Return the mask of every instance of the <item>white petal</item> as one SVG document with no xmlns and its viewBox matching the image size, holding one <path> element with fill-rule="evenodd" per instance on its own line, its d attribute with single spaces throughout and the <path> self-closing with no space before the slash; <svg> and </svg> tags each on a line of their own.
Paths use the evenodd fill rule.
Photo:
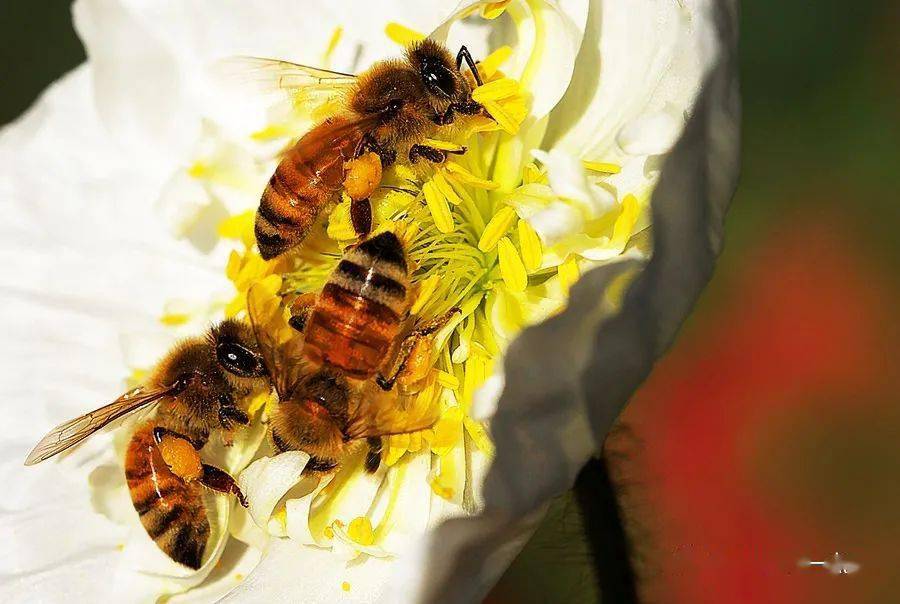
<svg viewBox="0 0 900 604">
<path fill-rule="evenodd" d="M 255 461 L 242 471 L 237 480 L 249 503 L 248 512 L 259 527 L 266 529 L 276 505 L 290 489 L 300 481 L 302 473 L 309 459 L 309 455 L 299 451 L 290 451 L 271 457 L 263 457 Z"/>
<path fill-rule="evenodd" d="M 584 33 L 589 1 L 585 0 L 571 0 L 531 2 L 517 1 L 507 8 L 507 13 L 514 15 L 512 19 L 515 23 L 503 22 L 494 27 L 453 27 L 460 14 L 466 14 L 472 7 L 488 4 L 483 0 L 462 0 L 451 15 L 432 32 L 431 37 L 448 43 L 451 49 L 463 44 L 485 53 L 504 44 L 512 45 L 515 53 L 503 67 L 504 72 L 522 81 L 523 85 L 532 95 L 532 115 L 538 120 L 548 114 L 562 97 L 569 84 L 575 65 L 575 61 Z M 484 38 L 490 33 L 492 48 L 476 41 Z M 457 29 L 464 30 L 464 36 Z"/>
<path fill-rule="evenodd" d="M 668 0 L 607 0 L 592 4 L 584 40 L 577 59 L 579 70 L 551 122 L 544 145 L 563 148 L 581 158 L 599 161 L 619 161 L 623 150 L 616 144 L 616 136 L 623 127 L 636 119 L 671 107 L 678 112 L 690 111 L 703 71 L 710 57 L 702 42 L 706 29 L 702 14 L 709 8 L 708 2 L 676 2 Z"/>
<path fill-rule="evenodd" d="M 529 223 L 537 233 L 545 246 L 551 247 L 569 235 L 580 232 L 584 224 L 584 219 L 582 213 L 571 205 L 560 201 L 553 201 L 546 208 L 537 212 L 527 219 Z"/>
<path fill-rule="evenodd" d="M 560 149 L 554 149 L 549 152 L 538 150 L 533 151 L 532 155 L 543 163 L 547 171 L 549 183 L 555 194 L 561 198 L 577 202 L 583 209 L 589 219 L 601 216 L 614 207 L 616 202 L 615 197 L 605 190 L 597 187 L 592 187 L 588 181 L 585 170 L 579 158 Z"/>
<path fill-rule="evenodd" d="M 624 152 L 631 155 L 655 155 L 667 152 L 675 142 L 683 126 L 683 121 L 673 110 L 663 110 L 640 116 L 626 123 L 618 133 L 616 141 Z"/>
<path fill-rule="evenodd" d="M 654 253 L 648 263 L 630 258 L 587 271 L 573 288 L 568 307 L 560 314 L 523 332 L 508 350 L 504 365 L 506 386 L 490 426 L 497 452 L 486 480 L 484 510 L 477 517 L 448 521 L 425 537 L 420 550 L 431 573 L 417 577 L 413 599 L 430 602 L 472 602 L 482 598 L 508 560 L 514 555 L 551 498 L 569 487 L 586 459 L 597 450 L 626 400 L 647 374 L 656 357 L 664 351 L 708 278 L 721 245 L 724 212 L 736 185 L 739 125 L 736 79 L 736 45 L 737 11 L 734 1 L 699 2 L 692 29 L 701 41 L 716 40 L 718 45 L 705 45 L 704 83 L 682 136 L 669 156 L 653 198 Z M 642 268 L 618 311 L 607 305 L 603 293 L 617 275 Z M 620 36 L 636 36 L 627 28 Z"/>
</svg>

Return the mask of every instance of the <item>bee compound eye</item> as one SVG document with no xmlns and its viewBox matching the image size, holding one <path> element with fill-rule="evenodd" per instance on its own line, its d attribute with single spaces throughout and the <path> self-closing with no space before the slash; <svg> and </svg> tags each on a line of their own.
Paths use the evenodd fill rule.
<svg viewBox="0 0 900 604">
<path fill-rule="evenodd" d="M 216 352 L 218 362 L 228 371 L 233 374 L 243 377 L 260 377 L 263 373 L 262 364 L 257 354 L 251 351 L 241 344 L 234 342 L 222 342 L 217 345 Z"/>
<path fill-rule="evenodd" d="M 446 98 L 450 98 L 455 94 L 456 90 L 455 80 L 452 73 L 442 64 L 430 61 L 424 61 L 421 67 L 421 76 L 426 86 L 433 94 Z"/>
</svg>

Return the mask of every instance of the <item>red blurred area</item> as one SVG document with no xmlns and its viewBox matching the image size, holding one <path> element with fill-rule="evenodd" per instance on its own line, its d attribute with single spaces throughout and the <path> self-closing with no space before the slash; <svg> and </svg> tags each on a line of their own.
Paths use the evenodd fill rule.
<svg viewBox="0 0 900 604">
<path fill-rule="evenodd" d="M 709 602 L 900 602 L 900 383 L 896 284 L 888 269 L 839 213 L 805 212 L 789 217 L 753 245 L 716 285 L 714 308 L 701 312 L 634 398 L 605 446 L 622 485 L 620 502 L 635 551 L 634 555 L 642 601 L 693 604 Z M 797 566 L 800 559 L 826 560 L 836 551 L 862 567 L 852 575 L 831 575 L 826 569 Z"/>
</svg>

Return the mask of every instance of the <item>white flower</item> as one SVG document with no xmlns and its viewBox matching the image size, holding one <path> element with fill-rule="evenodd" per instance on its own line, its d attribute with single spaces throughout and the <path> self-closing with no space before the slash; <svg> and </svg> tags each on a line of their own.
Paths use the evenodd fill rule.
<svg viewBox="0 0 900 604">
<path fill-rule="evenodd" d="M 533 530 L 550 498 L 569 487 L 623 404 L 669 341 L 707 278 L 720 245 L 722 221 L 736 173 L 735 3 L 727 0 L 524 0 L 490 3 L 465 1 L 448 13 L 444 2 L 332 3 L 272 1 L 165 3 L 80 0 L 73 11 L 90 60 L 51 87 L 29 113 L 0 134 L 5 352 L 2 365 L 7 427 L 0 452 L 0 478 L 12 486 L 0 513 L 3 541 L 0 594 L 4 601 L 152 601 L 167 592 L 177 601 L 210 601 L 226 595 L 232 601 L 476 601 L 484 595 Z M 468 47 L 480 58 L 508 43 L 513 51 L 500 68 L 530 95 L 530 109 L 515 134 L 488 134 L 476 160 L 422 184 L 423 221 L 452 233 L 457 210 L 446 198 L 474 186 L 485 201 L 481 232 L 467 244 L 490 255 L 495 272 L 478 276 L 479 292 L 465 292 L 468 313 L 449 340 L 444 383 L 460 382 L 428 446 L 396 443 L 404 461 L 371 477 L 348 470 L 330 484 L 302 480 L 303 453 L 256 459 L 239 478 L 254 505 L 223 511 L 211 562 L 197 574 L 172 567 L 145 536 L 128 501 L 114 449 L 128 434 L 98 435 L 60 462 L 23 469 L 25 453 L 48 427 L 115 398 L 130 367 L 148 365 L 180 333 L 197 332 L 203 321 L 237 309 L 224 267 L 235 284 L 255 270 L 250 255 L 236 262 L 216 231 L 222 219 L 253 207 L 271 169 L 274 146 L 253 135 L 275 122 L 296 129 L 305 124 L 225 91 L 209 66 L 234 54 L 269 56 L 356 70 L 400 50 L 383 32 L 389 21 Z M 236 472 L 250 463 L 263 432 L 261 423 L 222 462 Z M 460 443 L 478 440 L 476 417 L 490 420 L 495 456 L 470 452 Z M 471 384 L 482 329 L 492 330 L 497 349 Z M 454 293 L 452 278 L 429 282 L 436 298 Z M 326 53 L 336 27 L 343 30 L 342 42 Z M 177 331 L 159 324 L 160 312 Z M 547 278 L 536 287 L 527 276 Z"/>
</svg>

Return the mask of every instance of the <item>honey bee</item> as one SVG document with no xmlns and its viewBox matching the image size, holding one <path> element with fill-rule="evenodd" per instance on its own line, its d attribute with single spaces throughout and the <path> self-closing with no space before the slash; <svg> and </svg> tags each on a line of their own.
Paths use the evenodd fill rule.
<svg viewBox="0 0 900 604">
<path fill-rule="evenodd" d="M 189 339 L 179 344 L 160 361 L 143 386 L 134 389 L 107 405 L 56 427 L 43 437 L 26 458 L 25 466 L 39 463 L 79 443 L 111 422 L 152 404 L 156 405 L 155 416 L 137 428 L 128 445 L 124 466 L 126 479 L 133 505 L 147 533 L 170 558 L 193 569 L 200 568 L 210 531 L 210 527 L 200 486 L 235 496 L 246 508 L 247 502 L 233 478 L 220 468 L 202 462 L 198 453 L 216 431 L 227 437 L 235 428 L 249 424 L 249 418 L 238 403 L 257 389 L 268 386 L 267 374 L 251 328 L 243 322 L 227 320 L 211 328 L 205 336 Z"/>
<path fill-rule="evenodd" d="M 477 85 L 481 85 L 481 79 L 474 61 L 464 45 L 455 58 L 443 44 L 427 39 L 407 47 L 404 59 L 379 61 L 358 76 L 268 59 L 245 59 L 259 70 L 270 72 L 277 77 L 277 86 L 289 90 L 340 90 L 343 95 L 343 109 L 316 126 L 301 138 L 282 158 L 262 195 L 255 222 L 255 235 L 262 258 L 269 260 L 296 246 L 306 237 L 322 210 L 343 190 L 351 199 L 350 215 L 355 231 L 362 237 L 371 231 L 372 211 L 369 198 L 381 181 L 383 168 L 395 162 L 398 153 L 404 153 L 411 163 L 424 159 L 434 163 L 445 162 L 448 153 L 464 153 L 465 149 L 446 151 L 420 143 L 442 126 L 453 123 L 457 115 L 474 115 L 483 113 L 481 105 L 472 99 L 472 86 L 461 70 L 462 62 L 467 64 Z"/>
<path fill-rule="evenodd" d="M 381 437 L 425 429 L 434 424 L 440 411 L 435 397 L 418 397 L 413 389 L 427 379 L 431 369 L 432 335 L 444 327 L 459 310 L 454 308 L 442 316 L 416 325 L 400 338 L 411 301 L 409 271 L 404 246 L 394 234 L 385 231 L 348 249 L 319 295 L 304 294 L 293 303 L 290 325 L 299 332 L 285 343 L 272 334 L 283 330 L 260 312 L 252 287 L 248 306 L 260 348 L 280 400 L 270 420 L 270 440 L 277 451 L 302 450 L 311 456 L 306 469 L 314 473 L 332 472 L 352 449 L 366 440 L 368 448 L 364 467 L 373 473 L 380 465 Z M 278 311 L 274 321 L 285 320 Z"/>
</svg>

